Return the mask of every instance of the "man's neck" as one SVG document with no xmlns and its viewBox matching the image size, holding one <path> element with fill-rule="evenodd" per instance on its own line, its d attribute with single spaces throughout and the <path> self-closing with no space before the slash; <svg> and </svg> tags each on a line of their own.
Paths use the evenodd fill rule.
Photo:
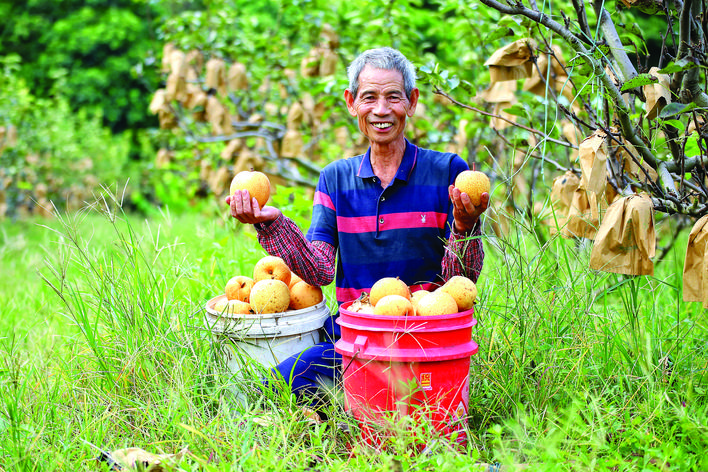
<svg viewBox="0 0 708 472">
<path fill-rule="evenodd" d="M 371 145 L 370 160 L 374 174 L 381 180 L 381 184 L 385 189 L 395 176 L 404 156 L 407 142 L 403 139 L 385 146 L 378 145 L 374 143 Z"/>
</svg>

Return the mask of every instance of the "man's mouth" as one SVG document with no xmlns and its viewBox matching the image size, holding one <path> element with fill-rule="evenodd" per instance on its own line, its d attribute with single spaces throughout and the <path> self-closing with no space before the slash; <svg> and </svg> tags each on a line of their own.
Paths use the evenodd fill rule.
<svg viewBox="0 0 708 472">
<path fill-rule="evenodd" d="M 372 127 L 373 126 L 379 129 L 386 129 L 392 126 L 393 124 L 390 122 L 378 122 L 376 123 L 372 123 Z"/>
</svg>

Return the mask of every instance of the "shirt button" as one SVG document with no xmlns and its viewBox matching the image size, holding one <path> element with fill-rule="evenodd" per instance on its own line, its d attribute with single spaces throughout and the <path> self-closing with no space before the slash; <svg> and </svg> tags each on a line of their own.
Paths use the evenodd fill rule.
<svg viewBox="0 0 708 472">
<path fill-rule="evenodd" d="M 385 201 L 386 199 L 386 197 L 381 197 L 381 201 Z"/>
<path fill-rule="evenodd" d="M 383 217 L 379 219 L 379 223 L 382 224 L 384 223 L 384 219 Z"/>
<path fill-rule="evenodd" d="M 376 177 L 373 177 L 372 180 L 374 183 L 377 181 Z"/>
</svg>

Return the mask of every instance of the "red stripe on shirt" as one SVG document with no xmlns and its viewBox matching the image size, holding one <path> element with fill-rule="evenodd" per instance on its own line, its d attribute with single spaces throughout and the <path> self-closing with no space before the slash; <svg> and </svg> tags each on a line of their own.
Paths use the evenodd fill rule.
<svg viewBox="0 0 708 472">
<path fill-rule="evenodd" d="M 391 213 L 382 215 L 384 222 L 379 229 L 387 230 L 413 228 L 444 228 L 447 220 L 447 214 L 435 212 L 403 212 L 399 213 Z"/>
<path fill-rule="evenodd" d="M 337 216 L 337 227 L 340 232 L 347 233 L 374 232 L 376 231 L 376 216 L 352 217 L 343 217 Z"/>
<path fill-rule="evenodd" d="M 320 204 L 332 210 L 335 210 L 335 207 L 330 197 L 326 194 L 322 192 L 315 192 L 314 199 L 314 204 Z"/>
<path fill-rule="evenodd" d="M 383 218 L 383 223 L 379 224 L 378 229 L 383 230 L 388 230 L 418 228 L 444 228 L 447 220 L 447 215 L 443 213 L 433 212 L 403 212 L 399 213 L 389 213 L 380 215 L 379 218 Z M 362 217 L 337 217 L 337 223 L 339 231 L 346 233 L 373 232 L 377 230 L 377 216 L 364 216 Z"/>
<path fill-rule="evenodd" d="M 342 303 L 358 299 L 362 292 L 370 292 L 369 288 L 364 289 L 344 288 L 336 287 L 336 296 L 338 303 Z"/>
</svg>

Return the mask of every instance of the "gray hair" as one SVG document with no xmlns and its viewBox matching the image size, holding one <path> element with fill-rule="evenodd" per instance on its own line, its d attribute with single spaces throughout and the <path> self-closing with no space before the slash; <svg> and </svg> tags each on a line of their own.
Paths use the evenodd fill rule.
<svg viewBox="0 0 708 472">
<path fill-rule="evenodd" d="M 395 49 L 388 47 L 367 50 L 362 53 L 351 63 L 347 69 L 349 84 L 349 90 L 353 97 L 357 96 L 359 85 L 359 76 L 361 72 L 367 64 L 375 68 L 387 70 L 396 70 L 402 74 L 406 96 L 410 99 L 412 91 L 415 87 L 416 77 L 415 67 L 402 53 Z"/>
</svg>

